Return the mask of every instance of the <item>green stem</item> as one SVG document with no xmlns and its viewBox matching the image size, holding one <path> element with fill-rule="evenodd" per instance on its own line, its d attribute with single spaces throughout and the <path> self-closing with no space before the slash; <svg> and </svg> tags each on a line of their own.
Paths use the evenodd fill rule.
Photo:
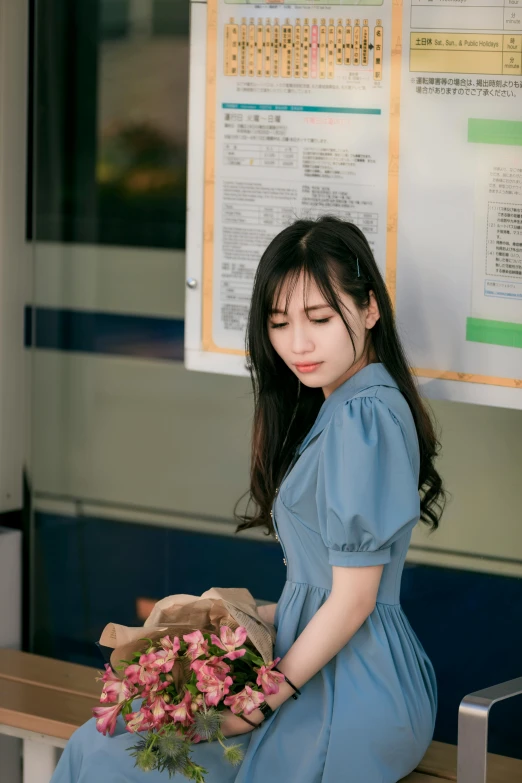
<svg viewBox="0 0 522 783">
<path fill-rule="evenodd" d="M 221 733 L 223 732 L 219 732 L 216 736 L 216 738 L 220 744 L 223 748 L 225 751 L 227 748 L 223 741 L 225 738 L 225 736 Z"/>
<path fill-rule="evenodd" d="M 159 738 L 159 734 L 157 734 L 151 733 L 148 738 L 147 743 L 147 749 L 152 750 L 154 746 L 157 742 Z"/>
</svg>

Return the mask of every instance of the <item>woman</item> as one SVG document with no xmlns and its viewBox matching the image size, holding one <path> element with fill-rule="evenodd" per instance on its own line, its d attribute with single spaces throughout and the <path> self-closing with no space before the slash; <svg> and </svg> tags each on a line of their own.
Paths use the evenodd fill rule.
<svg viewBox="0 0 522 783">
<path fill-rule="evenodd" d="M 418 766 L 432 738 L 436 711 L 436 684 L 433 668 L 402 611 L 399 600 L 401 574 L 412 531 L 419 518 L 436 529 L 446 498 L 434 462 L 439 445 L 401 348 L 387 291 L 366 239 L 356 226 L 327 216 L 317 221 L 300 220 L 281 232 L 263 254 L 256 274 L 247 332 L 247 345 L 255 397 L 250 496 L 255 506 L 254 514 L 241 516 L 238 530 L 262 525 L 281 542 L 288 577 L 278 603 L 261 609 L 278 630 L 274 654 L 281 657 L 278 667 L 287 677 L 278 694 L 265 698 L 274 713 L 252 712 L 247 721 L 227 710 L 222 732 L 242 745 L 245 756 L 239 768 L 230 767 L 218 742 L 195 744 L 192 758 L 208 770 L 207 783 L 395 783 Z M 112 783 L 163 780 L 161 773 L 136 770 L 126 749 L 136 741 L 120 724 L 114 737 L 98 735 L 92 720 L 73 734 L 51 783 Z M 296 701 L 293 686 L 301 691 Z"/>
</svg>

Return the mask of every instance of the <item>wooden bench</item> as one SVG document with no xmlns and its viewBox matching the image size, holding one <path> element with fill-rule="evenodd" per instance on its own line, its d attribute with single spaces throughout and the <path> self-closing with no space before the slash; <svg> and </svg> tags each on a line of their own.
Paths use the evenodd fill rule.
<svg viewBox="0 0 522 783">
<path fill-rule="evenodd" d="M 95 680 L 97 670 L 89 667 L 59 661 L 8 649 L 0 649 L 0 733 L 23 739 L 23 783 L 48 783 L 56 764 L 56 748 L 64 748 L 73 731 L 92 716 L 92 707 L 98 703 L 102 685 Z"/>
<path fill-rule="evenodd" d="M 63 748 L 73 732 L 92 716 L 92 707 L 98 703 L 101 684 L 95 681 L 97 669 L 7 649 L 0 649 L 0 733 L 21 738 L 24 743 L 24 783 L 48 783 L 55 765 L 56 748 Z M 401 783 L 439 783 L 443 780 L 457 781 L 457 747 L 434 741 L 418 769 L 406 778 Z M 488 753 L 488 783 L 515 783 L 522 780 L 522 761 Z"/>
</svg>

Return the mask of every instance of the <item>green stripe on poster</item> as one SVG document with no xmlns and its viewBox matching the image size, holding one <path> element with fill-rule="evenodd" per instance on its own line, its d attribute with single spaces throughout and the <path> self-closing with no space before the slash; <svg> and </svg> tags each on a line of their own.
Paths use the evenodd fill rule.
<svg viewBox="0 0 522 783">
<path fill-rule="evenodd" d="M 466 341 L 485 343 L 517 348 L 522 348 L 522 324 L 474 318 L 467 318 Z"/>
<path fill-rule="evenodd" d="M 369 108 L 337 107 L 314 106 L 294 105 L 272 104 L 227 103 L 222 103 L 222 109 L 258 111 L 267 111 L 276 112 L 285 111 L 303 113 L 301 112 L 324 113 L 331 113 L 373 115 L 381 115 L 381 109 Z"/>
<path fill-rule="evenodd" d="M 518 121 L 474 119 L 468 118 L 468 142 L 518 146 L 522 146 L 522 122 Z"/>
</svg>

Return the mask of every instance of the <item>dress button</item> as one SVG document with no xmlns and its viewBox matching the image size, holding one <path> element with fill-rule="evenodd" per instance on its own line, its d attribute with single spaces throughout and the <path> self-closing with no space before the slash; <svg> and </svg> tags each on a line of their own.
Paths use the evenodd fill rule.
<svg viewBox="0 0 522 783">
<path fill-rule="evenodd" d="M 275 534 L 275 540 L 278 541 L 279 541 L 279 538 L 277 534 Z"/>
<path fill-rule="evenodd" d="M 287 566 L 287 562 L 286 558 L 283 558 L 283 562 L 285 566 Z"/>
<path fill-rule="evenodd" d="M 271 509 L 270 514 L 270 515 L 273 520 L 274 516 L 273 512 Z"/>
</svg>

